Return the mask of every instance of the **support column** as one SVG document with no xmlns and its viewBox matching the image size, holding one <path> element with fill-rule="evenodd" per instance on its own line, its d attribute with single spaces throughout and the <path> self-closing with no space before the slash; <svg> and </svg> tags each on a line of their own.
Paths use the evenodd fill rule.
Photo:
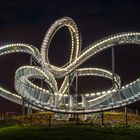
<svg viewBox="0 0 140 140">
<path fill-rule="evenodd" d="M 76 125 L 79 125 L 79 114 L 76 114 Z"/>
<path fill-rule="evenodd" d="M 102 118 L 101 122 L 102 120 L 101 124 L 104 125 L 104 112 L 101 112 L 101 120 Z"/>
<path fill-rule="evenodd" d="M 51 95 L 50 100 L 50 104 L 53 105 L 55 104 L 55 100 L 54 95 Z"/>
<path fill-rule="evenodd" d="M 28 115 L 32 115 L 32 105 L 31 105 L 28 103 L 27 115 L 30 116 Z"/>
<path fill-rule="evenodd" d="M 136 116 L 138 116 L 139 112 L 137 108 L 136 111 Z"/>
<path fill-rule="evenodd" d="M 41 102 L 43 99 L 42 95 L 43 97 L 43 90 L 41 94 L 40 92 L 39 99 Z M 41 84 L 40 82 L 41 88 L 43 88 L 44 82 L 43 83 L 44 79 L 41 79 Z M 40 111 L 41 111 L 41 110 L 40 109 Z"/>
<path fill-rule="evenodd" d="M 73 105 L 72 96 L 70 92 L 70 88 L 71 80 L 70 73 L 68 78 L 70 79 L 68 79 L 69 81 L 68 93 L 69 101 L 69 109 L 71 110 Z M 70 114 L 69 116 L 71 116 Z"/>
<path fill-rule="evenodd" d="M 55 95 L 55 105 L 56 109 L 58 105 L 58 97 L 59 99 L 58 95 Z M 54 94 L 55 94 L 55 93 L 54 92 Z"/>
<path fill-rule="evenodd" d="M 69 98 L 69 105 L 71 111 L 73 108 L 73 99 L 72 95 L 69 95 L 70 100 Z"/>
<path fill-rule="evenodd" d="M 114 77 L 115 73 L 115 56 L 114 47 L 111 48 L 111 49 L 112 63 L 112 79 L 113 77 L 112 83 L 112 87 L 115 87 L 115 81 Z"/>
<path fill-rule="evenodd" d="M 75 90 L 76 98 L 76 107 L 77 109 L 78 97 L 78 70 L 76 70 L 76 86 Z"/>
<path fill-rule="evenodd" d="M 23 97 L 22 100 L 22 116 L 25 116 L 25 101 Z"/>
<path fill-rule="evenodd" d="M 125 124 L 128 125 L 128 121 L 127 114 L 127 106 L 125 106 Z"/>
<path fill-rule="evenodd" d="M 87 103 L 84 95 L 82 95 L 82 108 L 85 109 L 87 108 Z"/>
<path fill-rule="evenodd" d="M 31 115 L 32 113 L 32 104 L 31 106 L 28 102 L 27 115 Z M 33 63 L 32 57 L 31 55 L 30 58 L 30 66 L 32 66 L 32 61 Z"/>
<path fill-rule="evenodd" d="M 30 116 L 31 122 L 31 127 L 33 124 L 33 119 L 32 115 Z"/>
<path fill-rule="evenodd" d="M 48 126 L 51 127 L 51 114 L 47 114 L 49 115 Z"/>
<path fill-rule="evenodd" d="M 87 108 L 87 102 L 84 95 L 82 95 L 82 108 L 85 109 Z M 87 120 L 87 114 L 84 115 L 84 120 Z"/>
</svg>

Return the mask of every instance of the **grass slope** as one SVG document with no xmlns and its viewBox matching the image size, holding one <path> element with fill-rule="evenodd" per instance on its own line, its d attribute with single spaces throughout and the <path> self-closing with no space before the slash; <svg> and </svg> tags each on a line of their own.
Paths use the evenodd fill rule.
<svg viewBox="0 0 140 140">
<path fill-rule="evenodd" d="M 140 140 L 140 126 L 124 126 L 118 127 L 120 126 L 114 127 L 101 127 L 79 126 L 71 126 L 51 127 L 51 128 L 40 126 L 30 126 L 26 127 L 15 125 L 11 126 L 4 123 L 5 122 L 0 122 L 0 140 L 76 140 L 74 139 L 81 140 Z"/>
</svg>

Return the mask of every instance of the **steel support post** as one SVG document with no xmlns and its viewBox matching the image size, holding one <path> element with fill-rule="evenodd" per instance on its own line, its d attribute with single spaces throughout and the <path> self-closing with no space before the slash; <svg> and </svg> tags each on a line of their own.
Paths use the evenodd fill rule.
<svg viewBox="0 0 140 140">
<path fill-rule="evenodd" d="M 104 125 L 104 112 L 101 112 L 101 124 Z"/>
<path fill-rule="evenodd" d="M 139 112 L 137 108 L 136 110 L 136 116 L 140 115 L 139 114 Z"/>
<path fill-rule="evenodd" d="M 32 113 L 32 105 L 31 105 L 28 103 L 27 115 L 31 115 Z M 33 59 L 31 55 L 30 57 L 30 65 L 31 67 L 33 63 Z"/>
<path fill-rule="evenodd" d="M 25 116 L 25 101 L 23 97 L 22 100 L 22 116 Z"/>
<path fill-rule="evenodd" d="M 125 124 L 128 125 L 128 121 L 127 114 L 127 106 L 125 106 Z"/>
<path fill-rule="evenodd" d="M 111 49 L 112 63 L 112 79 L 113 77 L 112 83 L 112 87 L 116 86 L 115 85 L 115 81 L 114 77 L 115 73 L 115 54 L 114 47 L 111 48 Z"/>
<path fill-rule="evenodd" d="M 77 109 L 78 97 L 78 70 L 76 70 L 76 86 L 75 90 L 76 98 L 76 107 Z"/>
</svg>

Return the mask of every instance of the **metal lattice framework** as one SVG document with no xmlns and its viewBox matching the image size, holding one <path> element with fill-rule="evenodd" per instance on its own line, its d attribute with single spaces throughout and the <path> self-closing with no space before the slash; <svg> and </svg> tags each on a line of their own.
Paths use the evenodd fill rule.
<svg viewBox="0 0 140 140">
<path fill-rule="evenodd" d="M 116 34 L 105 38 L 94 43 L 89 45 L 86 49 L 81 51 L 81 37 L 79 33 L 78 28 L 75 22 L 71 18 L 67 17 L 64 17 L 54 22 L 48 30 L 45 36 L 41 47 L 41 51 L 31 45 L 27 44 L 13 44 L 7 45 L 0 47 L 0 56 L 5 55 L 11 53 L 21 52 L 30 54 L 33 58 L 39 65 L 37 66 L 25 66 L 21 67 L 16 71 L 15 76 L 15 88 L 18 94 L 18 95 L 10 92 L 0 87 L 0 96 L 19 104 L 22 104 L 22 98 L 23 98 L 32 105 L 38 108 L 45 110 L 50 110 L 55 112 L 66 113 L 87 113 L 98 112 L 121 107 L 132 103 L 140 99 L 140 78 L 127 85 L 122 87 L 120 77 L 112 72 L 104 69 L 98 68 L 83 68 L 77 69 L 80 65 L 96 54 L 101 52 L 106 49 L 114 46 L 118 46 L 122 44 L 140 44 L 140 33 L 134 32 L 128 32 Z M 50 42 L 57 31 L 64 26 L 68 27 L 71 37 L 72 45 L 70 57 L 69 61 L 63 67 L 59 67 L 52 65 L 49 61 L 48 54 Z M 81 76 L 98 76 L 110 79 L 114 81 L 114 85 L 110 90 L 94 93 L 74 94 L 70 94 L 70 87 L 74 79 Z M 36 78 L 43 80 L 47 84 L 47 89 L 40 87 L 33 83 L 31 79 L 35 79 Z M 56 78 L 64 78 L 63 82 L 60 88 L 58 89 Z M 77 93 L 77 87 L 75 92 Z"/>
</svg>

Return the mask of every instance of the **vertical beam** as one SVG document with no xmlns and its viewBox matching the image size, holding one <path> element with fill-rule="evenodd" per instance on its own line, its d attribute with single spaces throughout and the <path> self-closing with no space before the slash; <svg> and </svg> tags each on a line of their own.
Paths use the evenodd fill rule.
<svg viewBox="0 0 140 140">
<path fill-rule="evenodd" d="M 102 110 L 101 115 L 101 124 L 104 125 L 104 112 Z"/>
<path fill-rule="evenodd" d="M 72 95 L 69 95 L 69 105 L 71 111 L 73 108 L 73 99 Z"/>
<path fill-rule="evenodd" d="M 22 122 L 22 117 L 21 114 L 19 119 L 21 119 L 19 121 L 21 126 Z"/>
<path fill-rule="evenodd" d="M 70 84 L 71 82 L 70 77 L 70 73 L 68 76 L 68 93 L 70 96 Z"/>
<path fill-rule="evenodd" d="M 25 101 L 23 97 L 22 100 L 22 116 L 25 116 Z"/>
<path fill-rule="evenodd" d="M 125 106 L 125 124 L 127 125 L 128 124 L 127 111 L 127 106 Z"/>
<path fill-rule="evenodd" d="M 136 116 L 138 116 L 139 112 L 137 108 L 136 111 Z"/>
<path fill-rule="evenodd" d="M 114 89 L 115 85 L 115 77 L 114 79 L 115 71 L 115 54 L 114 47 L 112 47 L 111 50 L 112 64 L 112 86 Z M 114 103 L 114 99 L 112 95 L 112 100 Z M 114 97 L 115 97 L 115 96 L 114 95 Z"/>
<path fill-rule="evenodd" d="M 28 103 L 27 115 L 30 116 L 28 115 L 32 115 L 32 105 L 31 105 Z"/>
<path fill-rule="evenodd" d="M 51 114 L 48 114 L 49 119 L 48 117 L 49 120 L 48 121 L 48 126 L 51 127 Z"/>
<path fill-rule="evenodd" d="M 93 124 L 93 116 L 92 114 L 90 125 L 92 126 Z"/>
<path fill-rule="evenodd" d="M 70 101 L 71 103 L 70 99 L 71 101 L 70 94 L 70 81 L 71 83 L 70 78 L 70 73 L 68 76 L 69 83 L 68 81 L 68 93 L 69 105 L 68 106 L 70 110 Z"/>
<path fill-rule="evenodd" d="M 111 48 L 111 49 L 112 63 L 112 75 L 113 73 L 112 78 L 113 78 L 112 83 L 112 87 L 116 86 L 115 85 L 115 81 L 114 77 L 115 73 L 115 54 L 114 47 Z"/>
<path fill-rule="evenodd" d="M 38 100 L 43 101 L 43 91 L 42 91 L 39 93 Z M 43 78 L 42 80 L 41 78 L 40 87 L 43 88 L 43 83 L 44 85 L 43 80 Z M 41 109 L 40 110 L 41 112 Z"/>
<path fill-rule="evenodd" d="M 31 106 L 28 102 L 27 115 L 31 115 L 32 113 L 32 104 Z M 32 66 L 33 60 L 31 55 L 30 58 L 30 66 Z"/>
<path fill-rule="evenodd" d="M 80 114 L 75 114 L 77 115 L 76 118 L 76 125 L 79 125 L 79 116 L 78 115 Z"/>
<path fill-rule="evenodd" d="M 76 102 L 79 102 L 78 101 L 78 70 L 76 70 L 76 92 L 75 90 L 76 96 Z M 76 109 L 77 107 L 77 103 L 76 104 Z"/>
<path fill-rule="evenodd" d="M 56 109 L 58 105 L 58 97 L 59 99 L 58 95 L 55 95 L 55 105 Z M 54 94 L 55 94 L 55 93 L 54 92 Z"/>
<path fill-rule="evenodd" d="M 32 113 L 30 117 L 31 121 L 31 127 L 33 124 L 33 120 Z"/>
<path fill-rule="evenodd" d="M 86 102 L 85 95 L 81 95 L 82 97 L 82 108 L 85 109 L 87 108 L 87 103 Z"/>
</svg>

